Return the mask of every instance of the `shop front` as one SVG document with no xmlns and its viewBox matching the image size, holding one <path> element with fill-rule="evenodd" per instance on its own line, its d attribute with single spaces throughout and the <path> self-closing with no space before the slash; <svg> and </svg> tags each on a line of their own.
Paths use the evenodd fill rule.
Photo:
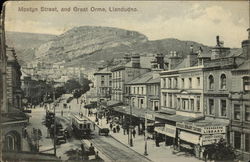
<svg viewBox="0 0 250 162">
<path fill-rule="evenodd" d="M 157 139 L 156 137 L 157 142 L 162 142 L 164 141 L 166 146 L 169 146 L 174 145 L 175 147 L 176 139 L 176 127 L 172 125 L 166 124 L 157 124 L 159 125 L 155 127 L 154 130 L 156 133 L 156 135 Z"/>
<path fill-rule="evenodd" d="M 180 148 L 180 150 L 184 150 L 193 154 L 197 157 L 199 158 L 203 158 L 203 153 L 205 149 L 206 148 L 210 145 L 216 143 L 221 139 L 226 139 L 226 126 L 222 124 L 218 123 L 214 123 L 210 121 L 202 120 L 203 121 L 193 122 L 195 123 L 187 122 L 177 122 L 176 125 L 177 130 L 178 134 L 177 133 L 178 139 L 178 148 Z"/>
</svg>

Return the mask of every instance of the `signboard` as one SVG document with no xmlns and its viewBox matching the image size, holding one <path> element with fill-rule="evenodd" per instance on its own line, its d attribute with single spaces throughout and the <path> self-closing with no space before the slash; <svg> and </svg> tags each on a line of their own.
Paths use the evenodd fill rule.
<svg viewBox="0 0 250 162">
<path fill-rule="evenodd" d="M 170 136 L 171 137 L 175 138 L 176 134 L 176 127 L 168 124 L 165 124 L 165 128 L 164 129 L 166 133 L 166 135 Z"/>
<path fill-rule="evenodd" d="M 211 134 L 226 133 L 226 127 L 224 126 L 196 126 L 195 124 L 189 123 L 185 123 L 177 122 L 176 125 L 176 127 L 182 129 L 190 131 L 201 134 Z"/>
<path fill-rule="evenodd" d="M 145 114 L 145 118 L 151 120 L 155 120 L 155 118 L 153 114 Z"/>
<path fill-rule="evenodd" d="M 177 122 L 176 125 L 177 128 L 179 128 L 187 130 L 198 133 L 202 133 L 202 127 L 200 127 L 187 123 L 181 123 Z"/>
<path fill-rule="evenodd" d="M 176 134 L 176 127 L 171 125 L 165 124 L 165 126 L 163 127 L 155 127 L 154 131 L 155 130 L 157 132 L 168 136 L 171 137 L 175 138 Z"/>
<path fill-rule="evenodd" d="M 211 144 L 215 142 L 217 142 L 222 138 L 226 139 L 225 138 L 225 134 L 213 134 L 211 135 L 202 135 L 201 145 L 207 145 Z"/>
</svg>

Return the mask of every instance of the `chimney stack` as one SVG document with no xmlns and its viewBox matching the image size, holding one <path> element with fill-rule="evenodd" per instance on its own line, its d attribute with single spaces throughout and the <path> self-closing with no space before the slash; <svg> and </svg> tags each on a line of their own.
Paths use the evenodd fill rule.
<svg viewBox="0 0 250 162">
<path fill-rule="evenodd" d="M 157 54 L 156 59 L 157 63 L 159 67 L 158 68 L 160 69 L 164 69 L 164 56 L 161 52 L 160 54 Z"/>
<path fill-rule="evenodd" d="M 131 58 L 132 67 L 135 68 L 140 68 L 140 55 L 138 54 L 133 54 Z"/>
<path fill-rule="evenodd" d="M 223 46 L 224 42 L 219 40 L 219 36 L 216 36 L 216 46 L 212 48 L 211 60 L 212 59 L 222 58 L 228 56 L 230 53 L 230 48 L 224 47 Z"/>
<path fill-rule="evenodd" d="M 178 64 L 178 62 L 179 64 L 182 58 L 177 55 L 179 54 L 175 51 L 170 51 L 169 64 L 169 70 L 171 70 L 175 68 Z"/>
<path fill-rule="evenodd" d="M 198 54 L 194 52 L 193 45 L 191 45 L 190 48 L 191 51 L 190 52 L 187 56 L 187 60 L 186 64 L 187 62 L 186 67 L 190 67 L 195 65 L 198 61 L 198 57 L 197 59 Z"/>
<path fill-rule="evenodd" d="M 250 60 L 250 28 L 247 29 L 248 33 L 248 40 L 246 40 L 242 41 L 243 56 L 248 60 L 249 58 Z"/>
</svg>

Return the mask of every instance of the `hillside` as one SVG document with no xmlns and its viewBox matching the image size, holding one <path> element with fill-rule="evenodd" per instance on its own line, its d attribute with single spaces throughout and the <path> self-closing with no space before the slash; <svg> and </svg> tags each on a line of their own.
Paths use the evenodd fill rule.
<svg viewBox="0 0 250 162">
<path fill-rule="evenodd" d="M 38 47 L 44 43 L 55 38 L 56 37 L 55 35 L 45 34 L 31 33 L 13 32 L 7 31 L 6 34 L 6 42 L 8 46 L 13 47 L 15 48 L 17 55 L 17 57 L 21 64 L 24 62 L 26 62 L 30 61 L 35 58 L 34 55 L 37 47 Z"/>
<path fill-rule="evenodd" d="M 88 69 L 94 69 L 108 61 L 109 61 L 115 58 L 122 58 L 126 54 L 138 53 L 141 55 L 150 55 L 158 53 L 162 53 L 166 55 L 175 50 L 185 57 L 185 55 L 190 51 L 190 47 L 192 44 L 196 52 L 201 46 L 204 51 L 208 51 L 212 48 L 199 43 L 191 41 L 183 41 L 173 38 L 151 41 L 148 40 L 146 36 L 138 32 L 115 28 L 95 26 L 84 26 L 80 27 L 75 27 L 62 34 L 57 36 L 53 35 L 7 32 L 7 42 L 15 47 L 17 52 L 18 58 L 21 62 L 28 62 L 34 60 L 38 60 L 52 63 L 66 61 L 65 66 L 82 66 Z"/>
</svg>

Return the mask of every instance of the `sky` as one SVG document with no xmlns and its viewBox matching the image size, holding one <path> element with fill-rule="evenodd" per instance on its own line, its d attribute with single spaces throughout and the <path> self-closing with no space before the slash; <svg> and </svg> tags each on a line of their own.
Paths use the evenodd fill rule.
<svg viewBox="0 0 250 162">
<path fill-rule="evenodd" d="M 225 46 L 233 48 L 234 47 L 240 47 L 242 41 L 248 38 L 247 28 L 249 28 L 249 2 L 245 1 L 152 1 L 105 1 L 53 1 L 25 1 L 13 1 L 11 2 L 7 2 L 6 6 L 5 29 L 9 31 L 54 34 L 58 35 L 76 26 L 104 26 L 115 27 L 124 29 L 137 31 L 147 36 L 149 40 L 155 40 L 169 38 L 176 38 L 182 40 L 189 40 L 199 42 L 205 45 L 214 46 L 216 42 L 216 36 L 219 35 Z M 137 8 L 137 12 L 109 12 L 109 7 Z M 40 11 L 41 7 L 57 7 L 58 12 L 44 12 Z M 38 8 L 38 11 L 34 12 L 25 12 L 19 11 L 19 7 L 30 8 Z M 94 12 L 90 11 L 90 7 L 99 8 L 105 8 L 107 12 Z M 77 12 L 73 11 L 73 7 L 82 8 L 89 8 L 88 12 Z M 71 12 L 61 12 L 61 8 L 71 8 Z"/>
</svg>

